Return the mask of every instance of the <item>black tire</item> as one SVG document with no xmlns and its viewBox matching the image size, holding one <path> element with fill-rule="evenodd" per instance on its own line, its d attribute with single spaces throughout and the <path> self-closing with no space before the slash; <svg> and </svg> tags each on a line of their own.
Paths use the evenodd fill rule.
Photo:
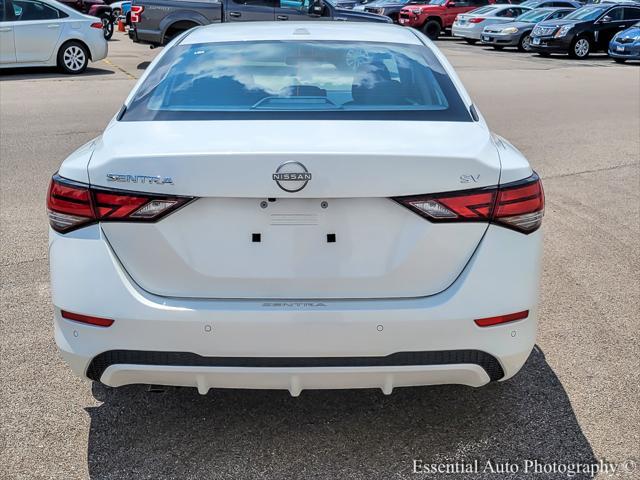
<svg viewBox="0 0 640 480">
<path fill-rule="evenodd" d="M 423 33 L 432 40 L 436 40 L 440 36 L 442 28 L 439 22 L 435 20 L 428 20 L 422 28 Z"/>
<path fill-rule="evenodd" d="M 620 58 L 614 58 L 614 60 L 616 63 L 623 64 L 626 62 L 626 59 Z"/>
<path fill-rule="evenodd" d="M 114 31 L 114 23 L 112 19 L 107 17 L 103 17 L 101 20 L 103 25 L 103 30 L 104 38 L 107 40 L 111 39 L 113 35 Z"/>
<path fill-rule="evenodd" d="M 120 8 L 117 8 L 113 9 L 113 14 L 115 18 L 118 18 L 121 14 L 121 10 Z"/>
<path fill-rule="evenodd" d="M 190 21 L 178 21 L 167 28 L 167 29 L 163 37 L 163 45 L 167 44 L 177 36 L 200 25 Z"/>
<path fill-rule="evenodd" d="M 57 65 L 65 74 L 79 74 L 85 71 L 89 61 L 89 52 L 86 46 L 80 42 L 76 41 L 69 41 L 62 45 L 59 50 L 57 56 Z"/>
<path fill-rule="evenodd" d="M 465 38 L 466 43 L 470 44 L 471 45 L 475 45 L 478 41 L 479 40 L 469 38 Z"/>
<path fill-rule="evenodd" d="M 522 52 L 531 52 L 530 41 L 530 32 L 527 32 L 522 35 L 518 43 L 517 49 Z"/>
<path fill-rule="evenodd" d="M 583 36 L 575 38 L 571 43 L 571 46 L 569 52 L 569 57 L 576 59 L 586 59 L 592 51 L 593 47 L 591 40 L 588 38 Z"/>
<path fill-rule="evenodd" d="M 504 49 L 504 46 L 498 45 L 493 45 L 492 48 L 499 51 Z"/>
</svg>

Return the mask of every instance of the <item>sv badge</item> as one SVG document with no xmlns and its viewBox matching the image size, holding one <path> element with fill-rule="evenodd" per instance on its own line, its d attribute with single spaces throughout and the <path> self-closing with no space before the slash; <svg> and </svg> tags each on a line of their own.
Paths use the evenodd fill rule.
<svg viewBox="0 0 640 480">
<path fill-rule="evenodd" d="M 466 174 L 462 174 L 464 175 L 460 175 L 459 180 L 460 178 L 460 183 L 475 183 L 479 182 L 480 174 L 474 175 Z"/>
</svg>

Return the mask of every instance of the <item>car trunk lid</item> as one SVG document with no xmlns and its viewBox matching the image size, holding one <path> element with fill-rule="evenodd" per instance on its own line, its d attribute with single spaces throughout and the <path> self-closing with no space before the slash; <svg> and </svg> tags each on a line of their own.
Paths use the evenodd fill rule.
<svg viewBox="0 0 640 480">
<path fill-rule="evenodd" d="M 159 295 L 175 297 L 301 299 L 415 297 L 436 294 L 449 286 L 464 268 L 487 228 L 486 223 L 433 224 L 393 201 L 391 197 L 466 189 L 498 184 L 500 168 L 498 154 L 485 127 L 473 122 L 404 122 L 248 121 L 226 122 L 115 122 L 98 142 L 88 169 L 92 185 L 138 191 L 198 197 L 195 201 L 156 223 L 103 223 L 103 233 L 127 272 L 142 288 Z M 297 181 L 276 173 L 302 174 L 301 166 L 308 174 Z"/>
</svg>

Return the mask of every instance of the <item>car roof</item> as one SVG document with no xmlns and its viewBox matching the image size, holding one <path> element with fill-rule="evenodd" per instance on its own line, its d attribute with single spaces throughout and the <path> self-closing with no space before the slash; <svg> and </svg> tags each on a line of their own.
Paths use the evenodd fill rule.
<svg viewBox="0 0 640 480">
<path fill-rule="evenodd" d="M 180 43 L 187 44 L 245 41 L 293 40 L 302 41 L 311 40 L 334 41 L 362 41 L 419 45 L 424 45 L 416 34 L 412 33 L 411 29 L 391 24 L 380 24 L 365 22 L 272 22 L 245 22 L 213 24 L 193 29 Z"/>
</svg>

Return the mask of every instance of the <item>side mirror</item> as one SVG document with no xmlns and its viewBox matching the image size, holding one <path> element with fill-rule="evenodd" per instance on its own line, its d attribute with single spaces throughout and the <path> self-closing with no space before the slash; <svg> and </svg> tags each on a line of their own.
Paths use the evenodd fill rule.
<svg viewBox="0 0 640 480">
<path fill-rule="evenodd" d="M 612 21 L 612 17 L 606 15 L 599 21 L 602 23 L 608 23 Z"/>
<path fill-rule="evenodd" d="M 451 1 L 447 3 L 447 8 L 457 7 L 456 2 L 452 1 Z"/>
</svg>

